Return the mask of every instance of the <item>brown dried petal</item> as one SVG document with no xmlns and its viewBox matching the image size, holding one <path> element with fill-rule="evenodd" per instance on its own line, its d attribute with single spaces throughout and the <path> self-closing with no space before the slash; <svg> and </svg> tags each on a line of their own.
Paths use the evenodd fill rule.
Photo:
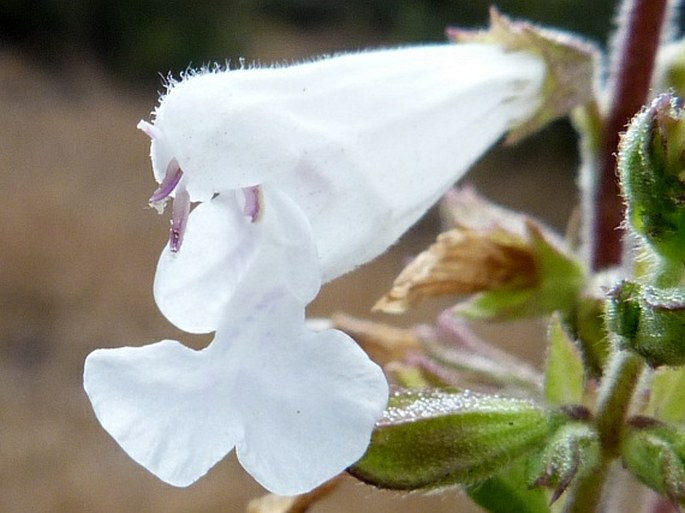
<svg viewBox="0 0 685 513">
<path fill-rule="evenodd" d="M 525 240 L 514 236 L 500 229 L 481 231 L 465 229 L 453 229 L 438 236 L 437 241 L 413 260 L 400 274 L 396 279 L 391 290 L 374 305 L 373 309 L 389 313 L 403 313 L 426 297 L 449 295 L 469 294 L 508 287 L 514 289 L 530 287 L 537 282 L 537 271 L 535 257 Z"/>
</svg>

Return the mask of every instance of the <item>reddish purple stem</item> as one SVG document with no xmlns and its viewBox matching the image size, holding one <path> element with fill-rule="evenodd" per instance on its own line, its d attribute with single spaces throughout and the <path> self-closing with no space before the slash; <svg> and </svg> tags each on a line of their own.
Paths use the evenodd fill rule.
<svg viewBox="0 0 685 513">
<path fill-rule="evenodd" d="M 619 228 L 623 219 L 623 204 L 616 176 L 616 156 L 620 134 L 630 120 L 640 109 L 647 100 L 657 50 L 660 42 L 669 0 L 629 0 L 624 2 L 619 22 L 621 27 L 616 39 L 615 58 L 612 67 L 610 107 L 605 120 L 601 148 L 597 164 L 597 183 L 593 202 L 595 211 L 592 217 L 594 224 L 592 230 L 593 248 L 592 263 L 594 269 L 602 269 L 620 263 L 623 251 L 622 244 L 623 232 Z"/>
</svg>

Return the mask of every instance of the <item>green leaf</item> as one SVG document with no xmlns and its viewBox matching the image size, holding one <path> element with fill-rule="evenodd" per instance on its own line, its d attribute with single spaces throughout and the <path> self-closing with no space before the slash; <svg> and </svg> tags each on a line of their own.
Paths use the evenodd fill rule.
<svg viewBox="0 0 685 513">
<path fill-rule="evenodd" d="M 524 318 L 528 316 L 525 312 L 528 303 L 534 295 L 534 290 L 528 288 L 526 289 L 501 289 L 493 290 L 477 294 L 470 299 L 458 304 L 454 310 L 455 314 L 470 320 L 504 320 L 509 319 Z"/>
<path fill-rule="evenodd" d="M 458 484 L 473 484 L 488 478 L 502 470 L 505 465 L 526 454 L 541 444 L 557 425 L 557 415 L 526 400 L 504 398 L 467 392 L 455 393 L 440 391 L 404 391 L 393 394 L 388 408 L 373 434 L 370 446 L 363 458 L 350 469 L 351 473 L 363 481 L 385 488 L 409 490 Z"/>
<path fill-rule="evenodd" d="M 685 420 L 685 367 L 675 368 L 668 368 L 664 367 L 657 370 L 654 374 L 650 389 L 650 396 L 646 414 L 667 422 L 680 423 Z"/>
<path fill-rule="evenodd" d="M 525 481 L 525 460 L 520 460 L 511 466 L 504 472 L 476 485 L 466 489 L 468 495 L 475 503 L 492 513 L 549 513 L 549 509 L 547 495 L 542 488 L 530 488 Z"/>
<path fill-rule="evenodd" d="M 563 326 L 559 315 L 554 313 L 549 327 L 548 336 L 550 344 L 545 371 L 545 383 L 544 392 L 548 403 L 552 405 L 581 404 L 583 399 L 584 383 L 584 369 L 581 355 L 573 341 L 569 337 Z"/>
</svg>

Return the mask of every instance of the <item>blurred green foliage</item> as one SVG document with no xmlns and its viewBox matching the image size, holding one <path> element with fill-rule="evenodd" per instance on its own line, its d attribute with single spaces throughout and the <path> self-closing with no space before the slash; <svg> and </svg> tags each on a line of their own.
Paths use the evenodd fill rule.
<svg viewBox="0 0 685 513">
<path fill-rule="evenodd" d="M 215 61 L 224 62 L 226 57 L 240 55 L 242 49 L 255 35 L 280 25 L 305 31 L 347 28 L 378 35 L 390 41 L 441 40 L 446 25 L 483 26 L 487 20 L 489 5 L 495 3 L 503 13 L 584 34 L 594 41 L 604 43 L 610 26 L 616 0 L 434 0 L 110 0 L 1 0 L 0 5 L 0 42 L 21 46 L 44 63 L 58 65 L 66 58 L 85 53 L 95 56 L 117 75 L 130 80 L 157 78 L 157 74 L 172 70 L 177 73 L 190 65 L 196 66 Z"/>
</svg>

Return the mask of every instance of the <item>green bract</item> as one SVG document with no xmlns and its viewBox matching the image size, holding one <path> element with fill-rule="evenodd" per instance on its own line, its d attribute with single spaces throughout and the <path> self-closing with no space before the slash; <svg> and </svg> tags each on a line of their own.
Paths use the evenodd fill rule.
<svg viewBox="0 0 685 513">
<path fill-rule="evenodd" d="M 681 367 L 677 368 L 672 368 L 664 367 L 657 370 L 653 375 L 650 388 L 649 402 L 647 408 L 646 413 L 662 421 L 678 423 L 685 421 L 685 368 Z"/>
<path fill-rule="evenodd" d="M 466 488 L 466 492 L 474 502 L 491 513 L 510 513 L 514 511 L 518 513 L 549 513 L 550 509 L 546 492 L 541 488 L 532 488 L 528 486 L 525 480 L 526 461 L 518 461 L 509 466 L 506 470 L 480 483 Z"/>
</svg>

